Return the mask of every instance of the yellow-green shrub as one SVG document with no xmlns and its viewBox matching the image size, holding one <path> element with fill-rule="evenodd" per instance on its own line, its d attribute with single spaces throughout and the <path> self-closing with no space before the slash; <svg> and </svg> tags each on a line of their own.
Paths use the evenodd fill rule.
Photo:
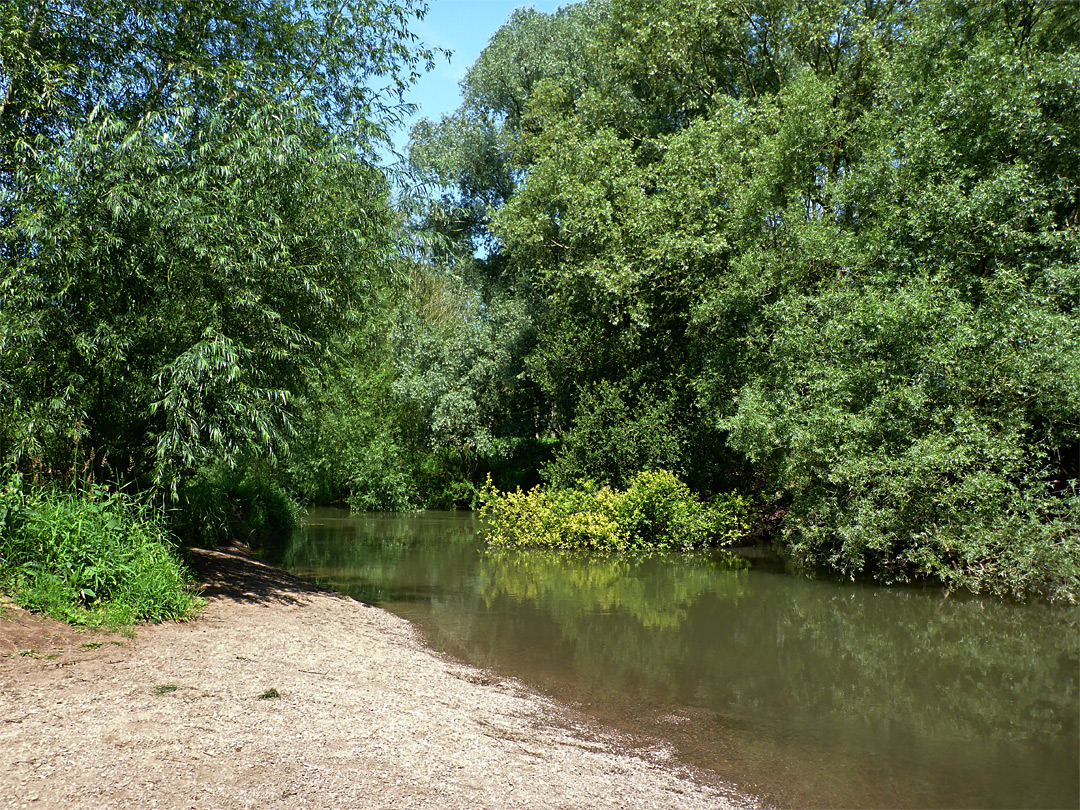
<svg viewBox="0 0 1080 810">
<path fill-rule="evenodd" d="M 732 542 L 746 531 L 746 503 L 737 495 L 718 496 L 705 503 L 670 471 L 658 470 L 637 473 L 626 490 L 616 490 L 606 486 L 598 488 L 588 482 L 579 482 L 578 488 L 501 492 L 488 482 L 481 492 L 483 530 L 490 544 L 502 546 L 531 546 L 562 549 L 581 549 L 597 551 L 655 550 L 683 550 Z"/>
</svg>

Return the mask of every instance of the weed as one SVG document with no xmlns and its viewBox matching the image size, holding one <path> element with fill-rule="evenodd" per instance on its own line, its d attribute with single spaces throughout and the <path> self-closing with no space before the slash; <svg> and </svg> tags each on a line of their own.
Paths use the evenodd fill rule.
<svg viewBox="0 0 1080 810">
<path fill-rule="evenodd" d="M 280 693 L 274 688 L 270 688 L 261 694 L 258 699 L 263 700 L 276 699 L 281 697 Z"/>
<path fill-rule="evenodd" d="M 187 617 L 202 603 L 191 591 L 190 578 L 175 553 L 160 514 L 133 498 L 101 488 L 68 492 L 37 490 L 23 491 L 21 478 L 15 475 L 0 492 L 0 584 L 21 606 L 77 625 L 122 628 L 142 620 L 157 621 Z"/>
<path fill-rule="evenodd" d="M 157 695 L 163 695 L 170 694 L 177 691 L 180 687 L 170 684 L 163 685 L 154 686 L 153 692 Z"/>
<path fill-rule="evenodd" d="M 88 650 L 100 648 L 104 643 L 99 641 L 95 641 L 93 642 L 87 642 L 81 645 L 82 648 Z"/>
<path fill-rule="evenodd" d="M 17 654 L 22 657 L 36 658 L 34 659 L 40 658 L 40 654 L 36 650 L 30 649 L 26 649 L 24 650 L 19 650 Z"/>
</svg>

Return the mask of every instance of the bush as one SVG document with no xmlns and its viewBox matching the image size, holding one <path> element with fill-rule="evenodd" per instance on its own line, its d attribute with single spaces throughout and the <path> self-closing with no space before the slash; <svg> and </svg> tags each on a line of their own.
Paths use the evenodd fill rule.
<svg viewBox="0 0 1080 810">
<path fill-rule="evenodd" d="M 18 475 L 0 492 L 0 583 L 16 602 L 29 609 L 78 625 L 120 627 L 139 621 L 159 621 L 189 617 L 201 606 L 201 600 L 192 593 L 190 576 L 176 555 L 161 516 L 146 505 L 119 493 L 96 487 L 86 492 L 23 492 Z"/>
<path fill-rule="evenodd" d="M 665 400 L 631 393 L 611 383 L 602 382 L 594 390 L 583 393 L 576 409 L 577 415 L 555 459 L 544 467 L 543 474 L 553 487 L 573 487 L 573 482 L 584 479 L 606 482 L 615 487 L 627 486 L 634 475 L 642 470 L 664 468 L 683 474 L 687 471 L 688 427 L 677 416 L 679 409 L 673 397 Z"/>
<path fill-rule="evenodd" d="M 718 496 L 705 503 L 670 471 L 644 471 L 631 478 L 627 490 L 616 490 L 606 486 L 598 488 L 582 481 L 577 488 L 544 489 L 537 487 L 530 491 L 500 492 L 489 481 L 481 492 L 483 530 L 490 544 L 501 546 L 525 546 L 602 551 L 661 550 L 687 550 L 711 544 L 719 545 L 732 542 L 745 534 L 747 507 L 742 497 L 732 495 Z"/>
<path fill-rule="evenodd" d="M 179 489 L 179 505 L 171 512 L 174 531 L 185 543 L 210 547 L 235 539 L 245 542 L 257 542 L 266 538 L 291 531 L 298 524 L 298 508 L 286 491 L 268 475 L 261 471 L 247 466 L 230 467 L 219 465 L 200 472 Z"/>
</svg>

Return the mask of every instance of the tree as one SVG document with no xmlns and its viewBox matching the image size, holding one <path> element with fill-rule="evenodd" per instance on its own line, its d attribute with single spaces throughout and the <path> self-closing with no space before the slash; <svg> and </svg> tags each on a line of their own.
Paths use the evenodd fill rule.
<svg viewBox="0 0 1080 810">
<path fill-rule="evenodd" d="M 1062 112 L 1076 103 L 1076 22 L 1053 4 L 993 4 L 974 12 L 950 3 L 935 3 L 901 15 L 903 37 L 882 66 L 876 104 L 845 126 L 831 129 L 845 144 L 833 179 L 803 171 L 804 193 L 777 199 L 768 211 L 774 223 L 742 268 L 701 313 L 721 324 L 737 310 L 748 314 L 746 346 L 757 370 L 744 382 L 731 410 L 720 418 L 734 445 L 767 468 L 792 498 L 786 541 L 794 557 L 851 572 L 867 570 L 888 581 L 926 575 L 978 590 L 1076 599 L 1079 514 L 1075 487 L 1078 440 L 1077 266 L 1076 187 L 1071 177 L 1078 157 L 1076 119 Z M 756 176 L 767 179 L 784 139 L 762 142 Z M 810 116 L 805 107 L 791 117 L 798 133 Z"/>
<path fill-rule="evenodd" d="M 571 16 L 514 18 L 479 61 L 468 108 L 499 122 L 516 185 L 485 216 L 497 272 L 534 296 L 535 344 L 524 359 L 525 374 L 547 397 L 564 450 L 550 471 L 564 483 L 578 473 L 609 479 L 633 475 L 635 466 L 665 463 L 707 490 L 733 483 L 778 495 L 786 516 L 780 544 L 794 561 L 897 582 L 925 576 L 974 590 L 1075 600 L 1079 591 L 1080 320 L 1079 135 L 1076 118 L 1080 37 L 1076 16 L 1055 2 L 926 3 L 760 0 L 616 0 L 582 4 Z M 567 40 L 588 57 L 587 70 L 556 58 Z M 551 30 L 550 45 L 514 50 L 533 30 Z M 584 30 L 562 25 L 572 19 L 591 20 Z"/>
<path fill-rule="evenodd" d="M 298 399 L 316 377 L 335 337 L 360 317 L 372 288 L 385 283 L 396 221 L 388 210 L 388 184 L 372 163 L 374 145 L 400 110 L 395 99 L 432 53 L 416 44 L 406 25 L 424 9 L 416 2 L 272 3 L 83 0 L 59 5 L 33 0 L 5 0 L 0 133 L 0 450 L 6 462 L 48 471 L 165 485 L 207 460 L 280 453 L 293 430 Z"/>
<path fill-rule="evenodd" d="M 540 414 L 534 388 L 523 381 L 522 359 L 534 341 L 533 324 L 519 297 L 512 294 L 482 300 L 469 286 L 448 281 L 440 274 L 430 275 L 427 296 L 440 298 L 441 307 L 419 307 L 401 312 L 392 334 L 397 376 L 393 384 L 394 392 L 420 415 L 422 443 L 440 455 L 458 477 L 475 485 L 481 462 L 491 465 L 511 452 L 517 440 L 534 438 L 539 431 Z"/>
</svg>

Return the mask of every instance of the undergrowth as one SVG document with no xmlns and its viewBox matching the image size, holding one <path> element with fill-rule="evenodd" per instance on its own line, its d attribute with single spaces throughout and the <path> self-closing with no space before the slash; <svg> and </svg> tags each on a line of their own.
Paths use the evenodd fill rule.
<svg viewBox="0 0 1080 810">
<path fill-rule="evenodd" d="M 298 507 L 282 487 L 267 472 L 245 464 L 232 467 L 222 464 L 201 470 L 179 489 L 178 502 L 170 514 L 170 527 L 185 544 L 212 548 L 233 540 L 256 544 L 270 537 L 291 531 L 298 523 Z"/>
<path fill-rule="evenodd" d="M 159 512 L 129 496 L 96 486 L 88 491 L 24 489 L 20 477 L 15 475 L 0 492 L 0 585 L 20 606 L 81 626 L 119 629 L 140 621 L 156 622 L 190 617 L 203 603 L 192 591 L 192 578 L 179 558 Z"/>
</svg>

